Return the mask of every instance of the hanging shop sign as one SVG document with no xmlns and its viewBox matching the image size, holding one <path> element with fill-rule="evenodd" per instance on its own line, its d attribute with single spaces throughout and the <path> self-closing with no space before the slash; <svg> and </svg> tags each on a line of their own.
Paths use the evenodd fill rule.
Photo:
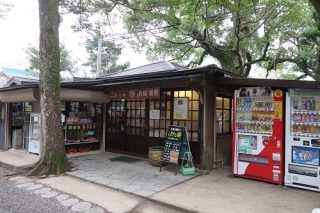
<svg viewBox="0 0 320 213">
<path fill-rule="evenodd" d="M 174 98 L 174 119 L 181 120 L 187 120 L 188 118 L 188 98 Z"/>
<path fill-rule="evenodd" d="M 142 99 L 159 99 L 160 97 L 160 88 L 158 87 L 154 87 L 156 88 L 145 88 L 139 89 L 123 90 L 111 91 L 109 94 L 109 98 L 114 100 L 115 99 L 133 99 L 137 100 Z"/>
</svg>

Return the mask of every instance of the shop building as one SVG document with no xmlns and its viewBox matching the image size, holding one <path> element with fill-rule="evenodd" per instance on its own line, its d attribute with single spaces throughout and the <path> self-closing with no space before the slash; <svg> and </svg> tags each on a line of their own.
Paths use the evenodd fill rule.
<svg viewBox="0 0 320 213">
<path fill-rule="evenodd" d="M 165 144 L 166 130 L 169 125 L 178 125 L 187 127 L 192 154 L 198 167 L 209 169 L 226 164 L 231 164 L 232 152 L 232 103 L 234 90 L 241 87 L 260 86 L 269 87 L 273 89 L 280 89 L 284 92 L 289 88 L 308 88 L 319 89 L 319 82 L 257 79 L 244 78 L 221 69 L 214 65 L 190 69 L 168 62 L 160 62 L 126 70 L 120 73 L 112 74 L 93 80 L 89 80 L 61 83 L 61 97 L 64 102 L 62 109 L 66 149 L 70 153 L 79 152 L 81 146 L 83 151 L 94 150 L 116 152 L 136 156 L 147 157 L 149 147 Z M 12 103 L 25 103 L 19 107 L 27 111 L 31 111 L 26 102 L 32 103 L 32 112 L 38 111 L 37 104 L 39 100 L 36 83 L 26 85 L 19 85 L 1 89 L 0 94 L 0 100 L 3 104 L 1 116 L 4 123 L 5 141 L 0 148 L 6 149 L 12 147 L 8 141 L 12 141 L 13 128 L 9 121 L 8 112 Z M 21 95 L 24 90 L 29 96 Z"/>
<path fill-rule="evenodd" d="M 99 150 L 104 149 L 104 128 L 105 122 L 103 118 L 104 116 L 107 97 L 103 92 L 77 89 L 83 86 L 83 82 L 73 82 L 72 87 L 68 81 L 64 87 L 62 82 L 61 95 L 61 120 L 63 125 L 64 141 L 67 153 L 71 153 L 86 152 L 92 150 Z M 15 83 L 8 87 L 0 89 L 1 110 L 0 131 L 1 132 L 0 149 L 16 149 L 25 150 L 31 153 L 39 154 L 41 149 L 40 138 L 41 131 L 40 124 L 40 107 L 38 86 L 38 82 L 28 81 L 21 83 Z M 18 82 L 20 81 L 10 79 L 13 82 Z"/>
</svg>

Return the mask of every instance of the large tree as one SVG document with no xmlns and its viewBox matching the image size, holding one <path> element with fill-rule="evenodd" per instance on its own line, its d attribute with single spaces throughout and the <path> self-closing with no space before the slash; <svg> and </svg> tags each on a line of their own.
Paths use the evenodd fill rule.
<svg viewBox="0 0 320 213">
<path fill-rule="evenodd" d="M 313 13 L 313 9 L 308 0 L 273 0 L 251 1 L 246 0 L 234 1 L 218 1 L 196 0 L 185 1 L 149 0 L 119 0 L 97 1 L 93 2 L 89 0 L 73 1 L 64 0 L 64 6 L 79 16 L 79 22 L 78 27 L 90 27 L 89 17 L 94 14 L 103 14 L 107 18 L 114 8 L 118 8 L 124 19 L 129 34 L 117 38 L 129 40 L 139 48 L 146 48 L 150 60 L 168 59 L 177 61 L 189 66 L 196 66 L 201 64 L 205 58 L 214 58 L 218 60 L 223 68 L 246 77 L 255 70 L 261 68 L 269 72 L 274 70 L 285 71 L 292 68 L 300 72 L 296 74 L 299 79 L 308 76 L 319 80 L 319 76 L 315 73 L 318 69 L 314 60 L 317 55 L 317 41 L 312 41 L 310 36 L 306 36 L 310 30 L 318 28 Z M 310 0 L 314 7 L 318 9 L 319 1 Z M 305 69 L 305 63 L 308 63 L 308 69 Z M 309 38 L 309 43 L 304 41 Z M 137 35 L 132 38 L 132 34 Z"/>
<path fill-rule="evenodd" d="M 273 70 L 277 69 L 277 66 L 283 66 L 290 67 L 290 71 L 294 71 L 294 72 L 298 79 L 300 79 L 308 76 L 316 80 L 320 80 L 320 15 L 316 13 L 311 13 L 308 20 L 301 21 L 299 26 L 296 30 L 288 29 L 284 29 L 283 33 L 279 40 L 282 44 L 275 55 L 273 59 L 268 62 L 266 66 L 268 70 Z"/>
<path fill-rule="evenodd" d="M 66 156 L 63 140 L 61 117 L 60 86 L 60 62 L 59 39 L 59 33 L 58 29 L 59 25 L 59 13 L 58 9 L 59 5 L 59 0 L 39 0 L 40 35 L 40 81 L 39 85 L 40 95 L 41 119 L 41 139 L 42 149 L 40 161 L 35 166 L 31 172 L 32 175 L 55 174 L 63 173 L 68 170 L 69 166 Z"/>
<path fill-rule="evenodd" d="M 97 74 L 107 74 L 122 71 L 129 67 L 129 63 L 128 62 L 121 64 L 118 63 L 119 58 L 122 50 L 122 46 L 115 44 L 115 42 L 107 40 L 107 38 L 102 31 L 101 27 L 99 26 L 90 30 L 89 34 L 90 34 L 86 41 L 86 49 L 89 56 L 88 58 L 88 62 L 83 65 L 91 67 L 92 72 L 97 73 L 97 63 L 98 53 L 99 39 L 101 43 L 101 73 Z"/>
<path fill-rule="evenodd" d="M 75 62 L 73 61 L 71 57 L 70 52 L 63 44 L 60 44 L 60 71 L 67 71 L 74 72 L 75 67 L 74 66 Z M 25 51 L 26 55 L 29 62 L 30 67 L 28 68 L 31 69 L 40 70 L 40 63 L 39 48 L 38 48 L 34 46 L 29 46 Z"/>
</svg>

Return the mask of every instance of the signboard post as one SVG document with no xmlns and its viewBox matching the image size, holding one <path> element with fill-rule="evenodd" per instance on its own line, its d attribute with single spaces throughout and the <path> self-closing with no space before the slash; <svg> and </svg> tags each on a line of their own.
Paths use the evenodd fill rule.
<svg viewBox="0 0 320 213">
<path fill-rule="evenodd" d="M 167 136 L 164 149 L 163 156 L 160 167 L 160 173 L 162 170 L 163 165 L 172 164 L 176 165 L 175 174 L 176 175 L 178 171 L 178 166 L 179 168 L 178 162 L 180 153 L 180 149 L 185 139 L 186 131 L 185 127 L 175 126 L 169 126 L 168 129 Z"/>
</svg>

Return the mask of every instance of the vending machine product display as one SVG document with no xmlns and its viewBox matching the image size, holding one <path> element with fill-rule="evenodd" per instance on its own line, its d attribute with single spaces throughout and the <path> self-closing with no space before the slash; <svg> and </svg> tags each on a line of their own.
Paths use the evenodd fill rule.
<svg viewBox="0 0 320 213">
<path fill-rule="evenodd" d="M 285 157 L 286 161 L 285 166 L 285 185 L 308 189 L 316 191 L 320 191 L 320 115 L 320 90 L 289 89 L 286 96 L 286 144 Z"/>
<path fill-rule="evenodd" d="M 249 87 L 247 88 L 241 88 L 235 91 L 234 99 L 233 146 L 233 174 L 237 176 L 265 181 L 279 184 L 283 184 L 283 146 L 284 136 L 283 105 L 284 97 L 282 90 L 273 90 L 267 87 Z"/>
</svg>

